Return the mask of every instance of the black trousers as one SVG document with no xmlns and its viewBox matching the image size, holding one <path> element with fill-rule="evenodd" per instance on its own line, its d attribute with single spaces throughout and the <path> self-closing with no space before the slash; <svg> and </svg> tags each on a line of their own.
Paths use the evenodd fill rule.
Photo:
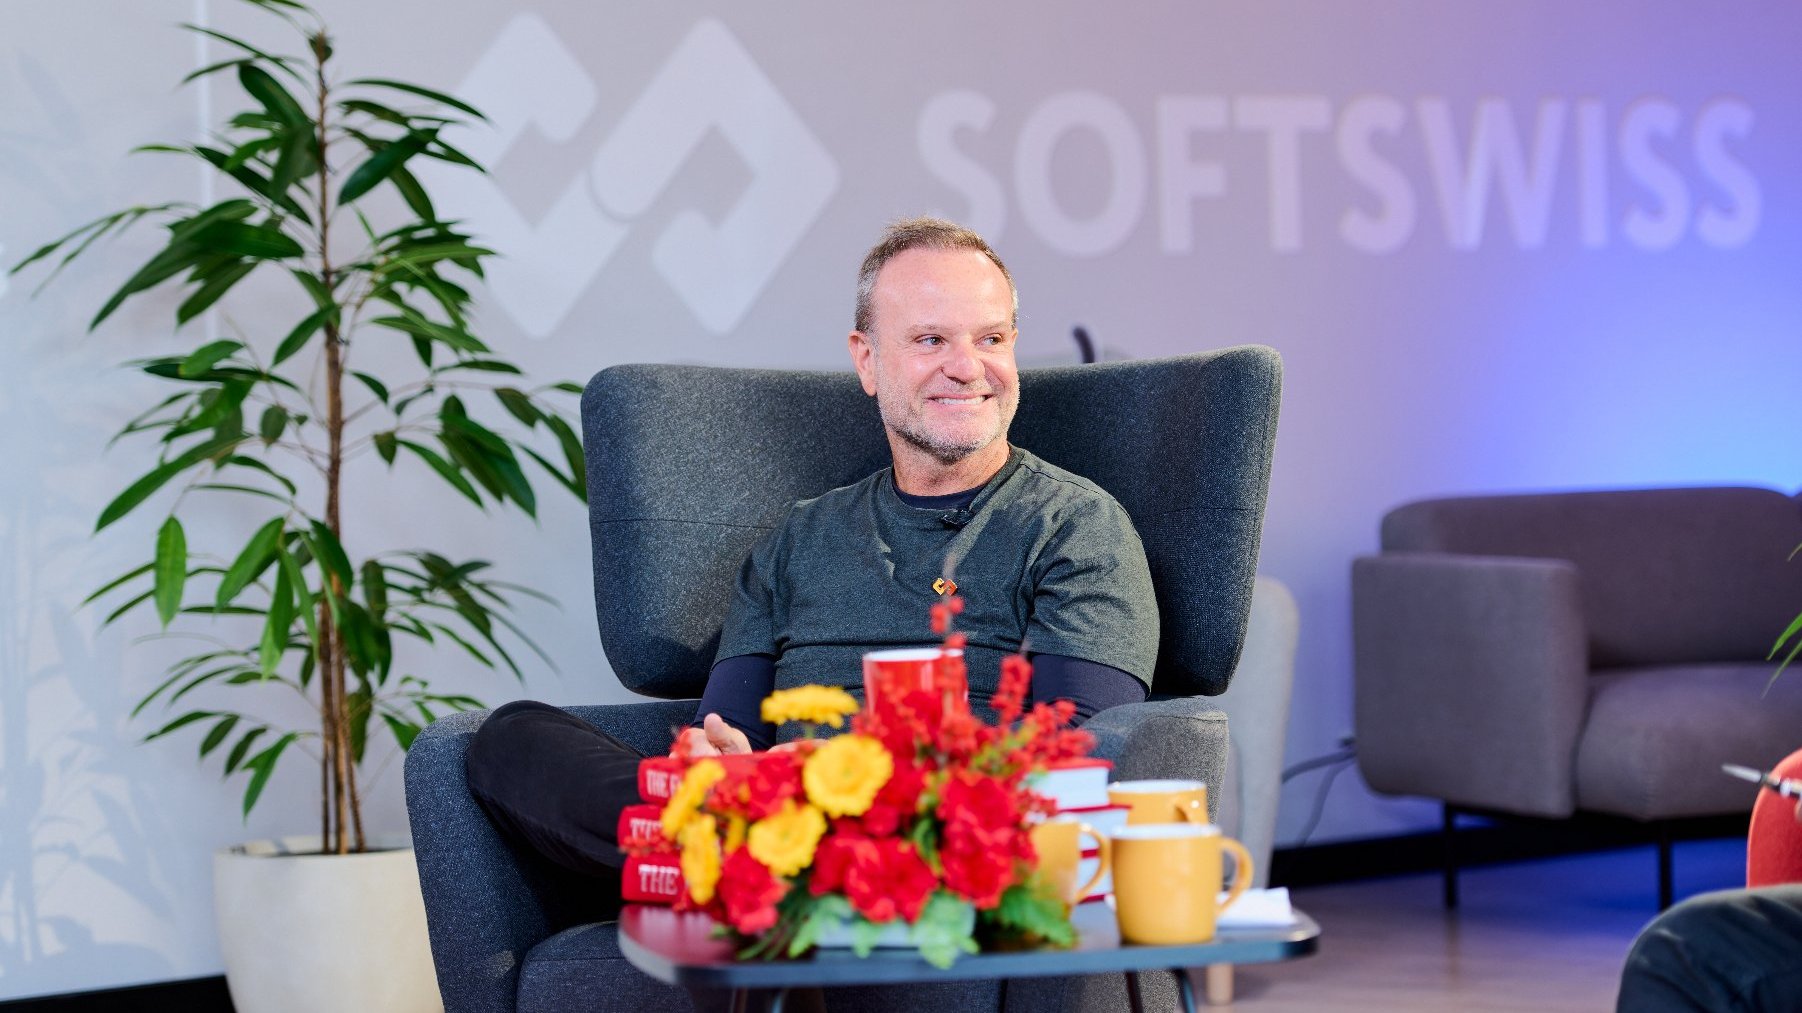
<svg viewBox="0 0 1802 1013">
<path fill-rule="evenodd" d="M 496 709 L 478 730 L 466 754 L 466 777 L 470 790 L 500 832 L 515 849 L 536 854 L 588 881 L 594 890 L 584 902 L 589 920 L 616 917 L 619 909 L 620 870 L 624 860 L 616 833 L 622 809 L 638 802 L 637 773 L 641 753 L 593 725 L 556 707 L 534 701 L 516 701 Z"/>
<path fill-rule="evenodd" d="M 1802 1010 L 1802 884 L 1713 892 L 1690 898 L 1660 914 L 1636 939 L 1625 964 L 1617 1006 L 1618 1013 L 1729 1013 Z"/>
</svg>

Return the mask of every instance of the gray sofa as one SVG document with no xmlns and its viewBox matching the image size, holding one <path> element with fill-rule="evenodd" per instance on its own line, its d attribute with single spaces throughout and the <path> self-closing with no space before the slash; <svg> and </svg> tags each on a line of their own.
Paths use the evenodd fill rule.
<svg viewBox="0 0 1802 1013">
<path fill-rule="evenodd" d="M 710 665 L 734 571 L 749 547 L 787 503 L 855 480 L 887 464 L 887 450 L 874 408 L 851 374 L 627 365 L 604 370 L 589 383 L 583 401 L 597 618 L 607 658 L 624 687 L 659 701 L 571 709 L 649 754 L 666 750 L 672 727 L 689 722 Z M 1281 362 L 1269 348 L 1244 347 L 1170 359 L 1024 371 L 1012 441 L 1109 489 L 1129 511 L 1147 548 L 1163 624 L 1152 701 L 1103 711 L 1087 724 L 1120 777 L 1191 777 L 1219 784 L 1227 752 L 1225 715 L 1196 697 L 1225 690 L 1245 635 L 1275 428 Z M 407 802 L 439 983 L 449 1013 L 614 1009 L 687 1010 L 692 998 L 644 977 L 621 958 L 613 925 L 585 922 L 593 887 L 531 855 L 510 852 L 466 790 L 462 757 L 482 713 L 442 719 L 418 736 L 405 762 Z M 933 988 L 829 990 L 830 1007 L 861 1010 L 1094 1008 L 1124 1003 L 1124 981 L 1106 976 L 1012 983 L 976 982 Z M 1174 1006 L 1174 982 L 1149 975 L 1142 987 L 1152 1008 Z"/>
<path fill-rule="evenodd" d="M 1802 541 L 1802 500 L 1759 488 L 1676 488 L 1473 497 L 1416 502 L 1391 511 L 1382 521 L 1382 554 L 1355 560 L 1352 571 L 1357 756 L 1364 777 L 1376 791 L 1442 799 L 1448 836 L 1460 811 L 1557 819 L 1594 815 L 1646 826 L 1659 841 L 1661 907 L 1671 898 L 1670 826 L 1674 822 L 1750 812 L 1752 787 L 1720 774 L 1723 761 L 1765 767 L 1802 745 L 1802 678 L 1787 676 L 1765 691 L 1775 666 L 1764 658 L 1802 602 L 1802 562 L 1786 563 L 1787 554 Z M 1446 904 L 1457 904 L 1455 858 L 1446 865 Z"/>
</svg>

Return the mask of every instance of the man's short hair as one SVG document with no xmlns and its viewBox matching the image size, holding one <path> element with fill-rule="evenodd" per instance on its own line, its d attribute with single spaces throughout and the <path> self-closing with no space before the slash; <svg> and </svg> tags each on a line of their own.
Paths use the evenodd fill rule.
<svg viewBox="0 0 1802 1013">
<path fill-rule="evenodd" d="M 1008 268 L 984 239 L 976 232 L 947 220 L 926 216 L 896 220 L 887 226 L 882 238 L 864 258 L 858 277 L 854 326 L 857 331 L 868 333 L 871 326 L 873 292 L 879 271 L 893 257 L 906 250 L 920 248 L 943 250 L 969 249 L 979 252 L 995 264 L 1008 282 L 1013 304 L 1012 326 L 1018 326 L 1018 293 Z"/>
</svg>

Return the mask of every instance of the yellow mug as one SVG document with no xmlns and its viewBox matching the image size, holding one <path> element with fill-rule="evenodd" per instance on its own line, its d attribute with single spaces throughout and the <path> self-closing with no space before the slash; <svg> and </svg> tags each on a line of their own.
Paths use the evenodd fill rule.
<svg viewBox="0 0 1802 1013">
<path fill-rule="evenodd" d="M 1086 823 L 1071 819 L 1054 818 L 1031 828 L 1030 838 L 1038 858 L 1038 872 L 1052 887 L 1054 893 L 1067 905 L 1073 905 L 1091 893 L 1110 869 L 1110 848 L 1108 839 Z M 1077 887 L 1077 876 L 1082 853 L 1081 838 L 1085 835 L 1092 839 L 1098 851 L 1097 869 L 1087 882 Z"/>
<path fill-rule="evenodd" d="M 1242 843 L 1223 836 L 1218 826 L 1186 823 L 1136 824 L 1116 829 L 1110 839 L 1117 924 L 1124 943 L 1167 945 L 1207 942 L 1214 937 L 1219 912 L 1242 894 L 1252 880 L 1252 861 Z M 1232 889 L 1222 896 L 1223 854 L 1229 850 L 1237 860 Z"/>
<path fill-rule="evenodd" d="M 1130 807 L 1127 823 L 1133 825 L 1184 822 L 1208 825 L 1206 785 L 1202 782 L 1191 780 L 1138 780 L 1112 783 L 1108 788 L 1111 805 Z"/>
</svg>

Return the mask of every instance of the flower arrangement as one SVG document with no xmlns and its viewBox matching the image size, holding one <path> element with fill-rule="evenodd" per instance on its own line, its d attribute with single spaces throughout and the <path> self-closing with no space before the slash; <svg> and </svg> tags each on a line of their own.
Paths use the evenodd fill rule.
<svg viewBox="0 0 1802 1013">
<path fill-rule="evenodd" d="M 991 725 L 970 712 L 960 654 L 951 654 L 925 682 L 891 680 L 871 686 L 868 710 L 842 689 L 812 686 L 776 692 L 763 702 L 762 717 L 773 723 L 804 722 L 809 738 L 762 754 L 695 760 L 661 813 L 663 836 L 677 845 L 686 891 L 677 906 L 705 911 L 743 940 L 745 957 L 799 956 L 832 932 L 848 929 L 856 953 L 866 955 L 885 932 L 901 926 L 922 957 L 940 968 L 979 948 L 1029 944 L 1072 945 L 1075 937 L 1066 904 L 1040 876 L 1029 832 L 1032 822 L 1051 811 L 1050 801 L 1026 788 L 1027 777 L 1059 761 L 1086 756 L 1093 737 L 1068 725 L 1074 709 L 1066 702 L 1025 707 L 1032 667 L 1022 653 L 1004 659 Z M 963 647 L 963 635 L 949 631 L 962 600 L 951 596 L 933 607 L 932 621 L 949 650 Z M 850 730 L 826 741 L 811 737 L 819 727 L 844 728 Z"/>
</svg>

